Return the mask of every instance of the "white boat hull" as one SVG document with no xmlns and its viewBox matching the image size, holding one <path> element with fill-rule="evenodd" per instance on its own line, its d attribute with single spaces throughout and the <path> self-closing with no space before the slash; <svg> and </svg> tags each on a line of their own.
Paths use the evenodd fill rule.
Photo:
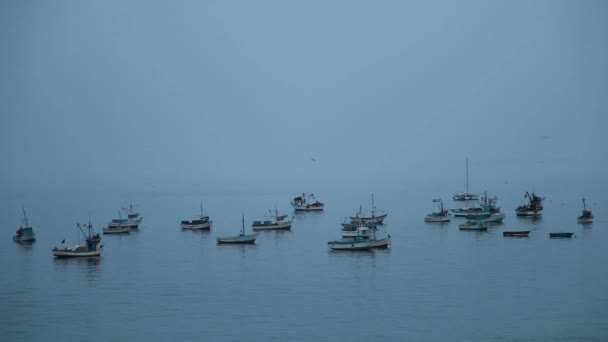
<svg viewBox="0 0 608 342">
<path fill-rule="evenodd" d="M 92 251 L 85 251 L 81 252 L 68 249 L 54 249 L 52 252 L 55 257 L 64 258 L 88 257 L 96 257 L 101 255 L 101 251 L 100 250 Z"/>
<path fill-rule="evenodd" d="M 291 229 L 292 223 L 291 219 L 290 221 L 274 223 L 272 224 L 252 225 L 252 229 L 255 230 L 287 230 Z"/>
<path fill-rule="evenodd" d="M 383 215 L 371 217 L 350 217 L 351 221 L 352 222 L 356 223 L 369 224 L 382 224 L 384 219 L 386 218 L 388 214 L 383 214 Z"/>
<path fill-rule="evenodd" d="M 581 218 L 576 221 L 580 224 L 588 224 L 593 223 L 593 218 Z"/>
<path fill-rule="evenodd" d="M 291 203 L 295 211 L 323 211 L 324 209 L 324 205 L 317 206 L 305 205 L 299 205 Z"/>
<path fill-rule="evenodd" d="M 387 248 L 390 243 L 390 236 L 385 238 L 379 239 L 369 239 L 357 240 L 354 238 L 344 238 L 340 240 L 328 242 L 328 247 L 333 250 L 347 250 L 352 251 L 369 250 L 375 248 Z"/>
<path fill-rule="evenodd" d="M 216 239 L 218 244 L 254 244 L 257 236 L 257 234 L 250 234 L 248 235 L 241 236 L 223 237 L 217 237 Z"/>
<path fill-rule="evenodd" d="M 519 216 L 541 216 L 542 212 L 543 211 L 533 211 L 516 209 L 516 215 Z"/>
<path fill-rule="evenodd" d="M 103 234 L 129 234 L 131 229 L 131 227 L 129 226 L 122 226 L 118 227 L 111 227 L 103 228 Z"/>
</svg>

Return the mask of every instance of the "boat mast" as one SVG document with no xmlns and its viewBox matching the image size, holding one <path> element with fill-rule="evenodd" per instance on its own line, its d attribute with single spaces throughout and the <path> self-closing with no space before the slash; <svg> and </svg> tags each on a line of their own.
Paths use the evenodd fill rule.
<svg viewBox="0 0 608 342">
<path fill-rule="evenodd" d="M 22 207 L 23 214 L 24 228 L 28 227 L 29 225 L 29 224 L 26 214 L 24 207 Z"/>
<path fill-rule="evenodd" d="M 243 237 L 245 235 L 244 222 L 244 213 L 242 216 L 242 233 Z"/>
<path fill-rule="evenodd" d="M 466 159 L 466 192 L 468 195 L 469 191 L 469 184 L 468 167 L 468 156 Z"/>
<path fill-rule="evenodd" d="M 202 201 L 200 201 L 200 205 L 201 215 L 201 219 L 203 216 L 203 212 Z"/>
<path fill-rule="evenodd" d="M 586 204 L 584 196 L 583 197 L 582 199 L 583 203 L 583 211 L 587 210 L 586 209 Z"/>
</svg>

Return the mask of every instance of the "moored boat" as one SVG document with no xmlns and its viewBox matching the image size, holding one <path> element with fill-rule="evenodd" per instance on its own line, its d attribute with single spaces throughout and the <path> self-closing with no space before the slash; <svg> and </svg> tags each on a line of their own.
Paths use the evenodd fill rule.
<svg viewBox="0 0 608 342">
<path fill-rule="evenodd" d="M 497 201 L 497 197 L 488 197 L 486 192 L 482 200 L 479 204 L 479 206 L 466 206 L 462 208 L 454 209 L 449 209 L 455 217 L 462 217 L 474 219 L 488 218 L 490 214 L 496 213 L 500 213 L 500 207 L 496 206 Z"/>
<path fill-rule="evenodd" d="M 363 212 L 361 206 L 358 213 L 354 216 L 350 216 L 351 223 L 362 225 L 371 224 L 383 224 L 384 219 L 386 218 L 388 214 L 381 210 L 379 212 L 376 208 L 374 204 L 374 197 L 372 193 L 371 198 L 371 211 L 369 216 L 366 216 Z"/>
<path fill-rule="evenodd" d="M 477 200 L 479 195 L 472 193 L 469 192 L 469 185 L 468 164 L 468 157 L 466 160 L 466 192 L 462 192 L 457 194 L 453 196 L 453 200 L 456 201 L 464 201 Z"/>
<path fill-rule="evenodd" d="M 202 201 L 200 207 L 201 212 L 199 218 L 192 220 L 182 220 L 180 223 L 180 228 L 186 230 L 210 230 L 212 225 L 212 221 L 210 220 L 209 216 L 205 215 L 203 210 Z"/>
<path fill-rule="evenodd" d="M 588 224 L 593 222 L 594 217 L 591 210 L 586 207 L 586 202 L 584 196 L 582 200 L 583 204 L 582 215 L 577 218 L 577 222 L 583 224 Z"/>
<path fill-rule="evenodd" d="M 129 234 L 131 229 L 131 223 L 126 219 L 113 219 L 109 224 L 108 222 L 108 226 L 102 229 L 103 234 Z"/>
<path fill-rule="evenodd" d="M 24 208 L 22 208 L 23 214 L 22 222 L 22 226 L 18 229 L 13 237 L 13 241 L 20 242 L 34 242 L 36 239 L 35 234 L 32 227 L 29 224 L 29 222 Z"/>
<path fill-rule="evenodd" d="M 504 231 L 503 234 L 504 237 L 528 237 L 530 232 L 531 231 Z"/>
<path fill-rule="evenodd" d="M 92 226 L 90 221 L 88 225 L 83 224 L 83 225 L 77 223 L 77 227 L 82 234 L 85 238 L 85 245 L 76 245 L 72 247 L 60 248 L 55 247 L 52 252 L 55 257 L 62 258 L 92 257 L 97 257 L 101 255 L 101 246 L 99 245 L 101 241 L 99 234 L 93 235 Z M 83 228 L 87 229 L 86 233 Z M 64 242 L 62 240 L 62 245 Z"/>
<path fill-rule="evenodd" d="M 358 227 L 356 236 L 344 237 L 338 240 L 328 241 L 328 247 L 333 250 L 345 250 L 354 251 L 369 250 L 375 248 L 387 248 L 390 243 L 391 238 L 389 234 L 384 238 L 377 238 L 375 234 L 376 229 L 367 227 Z"/>
<path fill-rule="evenodd" d="M 435 199 L 437 200 L 433 200 L 433 202 L 439 202 L 439 211 L 430 213 L 426 215 L 424 221 L 428 223 L 445 222 L 449 222 L 450 220 L 450 215 L 449 210 L 445 209 L 443 205 L 443 203 L 441 199 Z"/>
<path fill-rule="evenodd" d="M 127 215 L 127 219 L 130 224 L 131 224 L 131 228 L 139 228 L 139 224 L 142 222 L 143 218 L 138 211 L 134 211 L 133 206 L 131 203 L 129 209 L 123 207 L 123 212 L 124 210 Z"/>
<path fill-rule="evenodd" d="M 274 215 L 270 209 L 269 211 L 269 215 L 267 215 L 268 220 L 254 221 L 253 220 L 252 227 L 253 230 L 290 230 L 291 228 L 293 219 L 291 220 L 286 220 L 287 215 L 279 215 L 277 210 L 275 209 Z"/>
<path fill-rule="evenodd" d="M 244 221 L 244 216 L 242 216 L 242 229 L 240 234 L 235 236 L 220 237 L 216 237 L 217 244 L 254 244 L 258 233 L 249 234 L 245 234 Z"/>
<path fill-rule="evenodd" d="M 480 221 L 488 223 L 502 223 L 502 222 L 504 219 L 504 214 L 500 213 L 493 213 L 488 216 L 488 217 L 478 219 L 480 220 Z"/>
<path fill-rule="evenodd" d="M 468 231 L 487 231 L 488 227 L 488 226 L 487 222 L 477 221 L 466 221 L 468 222 L 459 225 L 459 230 Z"/>
<path fill-rule="evenodd" d="M 530 195 L 527 191 L 523 197 L 528 199 L 528 204 L 523 204 L 516 208 L 516 216 L 540 216 L 542 212 L 543 208 L 542 202 L 544 198 L 537 196 L 534 192 Z"/>
<path fill-rule="evenodd" d="M 324 204 L 315 199 L 314 194 L 308 194 L 304 193 L 300 196 L 295 197 L 291 203 L 295 211 L 322 211 L 324 208 Z"/>
<path fill-rule="evenodd" d="M 572 232 L 552 232 L 554 233 L 549 233 L 549 237 L 552 238 L 570 238 L 575 234 Z"/>
</svg>

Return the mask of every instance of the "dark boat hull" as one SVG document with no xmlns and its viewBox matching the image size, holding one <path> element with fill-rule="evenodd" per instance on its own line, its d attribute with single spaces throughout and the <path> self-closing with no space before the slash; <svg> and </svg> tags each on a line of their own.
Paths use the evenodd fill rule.
<svg viewBox="0 0 608 342">
<path fill-rule="evenodd" d="M 531 231 L 504 231 L 503 234 L 504 237 L 528 237 L 530 232 Z"/>
<path fill-rule="evenodd" d="M 567 232 L 564 232 L 560 233 L 550 233 L 549 236 L 551 238 L 572 238 L 574 234 L 575 233 Z"/>
</svg>

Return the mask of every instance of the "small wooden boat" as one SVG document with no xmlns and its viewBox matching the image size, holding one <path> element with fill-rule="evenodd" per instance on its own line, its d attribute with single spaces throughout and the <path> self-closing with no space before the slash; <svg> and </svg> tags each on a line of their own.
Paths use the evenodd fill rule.
<svg viewBox="0 0 608 342">
<path fill-rule="evenodd" d="M 22 208 L 23 214 L 22 222 L 22 226 L 18 229 L 13 237 L 13 241 L 18 242 L 33 242 L 36 240 L 35 235 L 33 229 L 29 224 L 24 208 Z"/>
<path fill-rule="evenodd" d="M 553 233 L 549 233 L 549 237 L 552 238 L 570 238 L 575 234 L 572 232 L 555 232 Z"/>
<path fill-rule="evenodd" d="M 277 210 L 275 209 L 274 215 L 270 209 L 268 216 L 269 220 L 259 221 L 254 221 L 252 225 L 252 230 L 290 230 L 292 225 L 292 220 L 285 220 L 288 215 L 279 215 Z"/>
<path fill-rule="evenodd" d="M 210 216 L 204 215 L 202 203 L 201 201 L 200 208 L 201 212 L 200 213 L 200 218 L 189 221 L 187 220 L 182 220 L 180 224 L 180 228 L 184 230 L 211 230 L 212 222 L 209 217 Z"/>
<path fill-rule="evenodd" d="M 55 257 L 62 258 L 92 257 L 97 257 L 101 255 L 101 247 L 103 246 L 98 246 L 101 241 L 99 234 L 93 235 L 92 230 L 92 226 L 90 222 L 86 225 L 77 224 L 78 228 L 85 238 L 85 245 L 76 245 L 72 247 L 60 248 L 55 248 L 51 251 Z M 86 233 L 83 229 L 83 227 L 88 229 Z"/>
<path fill-rule="evenodd" d="M 504 231 L 503 234 L 504 237 L 528 237 L 530 232 L 531 231 Z"/>
<path fill-rule="evenodd" d="M 459 230 L 468 231 L 487 231 L 488 227 L 488 226 L 487 222 L 477 221 L 466 221 L 468 222 L 459 225 Z"/>
<path fill-rule="evenodd" d="M 435 202 L 439 202 L 439 211 L 430 213 L 426 215 L 424 221 L 428 223 L 447 222 L 451 221 L 450 220 L 450 214 L 448 210 L 444 208 L 443 203 L 441 199 L 436 199 L 432 201 Z"/>
<path fill-rule="evenodd" d="M 257 236 L 257 233 L 246 235 L 244 225 L 244 216 L 242 216 L 242 229 L 240 234 L 236 236 L 222 237 L 217 237 L 216 239 L 218 244 L 254 244 Z"/>
<path fill-rule="evenodd" d="M 582 215 L 577 218 L 577 222 L 581 224 L 587 224 L 592 223 L 594 218 L 591 210 L 586 207 L 586 202 L 584 196 L 583 199 L 583 206 Z"/>
<path fill-rule="evenodd" d="M 535 195 L 535 193 L 530 194 L 526 192 L 523 198 L 527 198 L 529 202 L 527 204 L 523 204 L 516 208 L 516 216 L 541 216 L 543 208 L 542 202 L 544 198 Z"/>
<path fill-rule="evenodd" d="M 320 202 L 315 199 L 314 194 L 308 194 L 303 193 L 302 196 L 295 197 L 291 203 L 295 211 L 322 211 L 324 208 L 324 203 Z"/>
</svg>

